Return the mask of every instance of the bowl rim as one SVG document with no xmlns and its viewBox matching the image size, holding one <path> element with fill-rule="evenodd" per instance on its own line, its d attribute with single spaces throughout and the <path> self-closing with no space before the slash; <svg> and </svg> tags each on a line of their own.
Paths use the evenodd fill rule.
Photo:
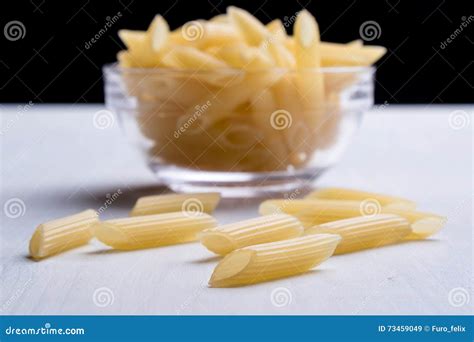
<svg viewBox="0 0 474 342">
<path fill-rule="evenodd" d="M 272 71 L 270 72 L 291 73 L 318 72 L 324 74 L 363 74 L 365 73 L 374 74 L 376 70 L 376 66 L 354 66 L 332 67 L 311 68 L 299 69 L 293 69 L 278 67 L 259 69 L 249 71 L 238 68 L 222 68 L 211 70 L 183 69 L 159 67 L 149 68 L 134 68 L 122 67 L 116 62 L 103 65 L 102 69 L 104 73 L 118 73 L 147 74 L 151 73 L 156 74 L 207 74 L 219 73 L 242 74 L 249 74 Z"/>
</svg>

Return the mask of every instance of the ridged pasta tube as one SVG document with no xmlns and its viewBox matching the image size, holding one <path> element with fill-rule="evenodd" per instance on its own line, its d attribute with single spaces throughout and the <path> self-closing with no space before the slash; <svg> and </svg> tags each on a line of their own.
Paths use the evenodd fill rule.
<svg viewBox="0 0 474 342">
<path fill-rule="evenodd" d="M 380 214 L 371 217 L 364 216 L 341 220 L 326 223 L 309 228 L 305 232 L 305 234 L 336 234 L 340 235 L 342 239 L 336 249 L 335 254 L 340 254 L 353 252 L 365 249 L 379 247 L 401 241 L 412 232 L 410 224 L 406 219 L 396 215 L 388 214 Z"/>
<path fill-rule="evenodd" d="M 176 212 L 171 213 L 124 218 L 104 221 L 96 225 L 94 232 L 96 237 L 105 244 L 117 249 L 126 250 L 148 248 L 188 242 L 196 240 L 199 232 L 205 229 L 211 228 L 216 226 L 217 222 L 212 216 L 202 213 Z"/>
<path fill-rule="evenodd" d="M 197 212 L 212 213 L 216 207 L 220 200 L 220 193 L 215 192 L 213 193 L 198 193 L 176 194 L 170 194 L 150 196 L 140 197 L 130 213 L 130 216 L 137 216 L 158 214 L 162 213 L 182 211 Z"/>
<path fill-rule="evenodd" d="M 305 236 L 287 240 L 251 246 L 236 250 L 225 256 L 216 267 L 209 282 L 210 287 L 226 287 L 239 286 L 256 283 L 303 273 L 318 265 L 329 258 L 333 253 L 341 238 L 337 235 L 329 234 L 318 234 Z"/>
<path fill-rule="evenodd" d="M 260 214 L 265 215 L 279 213 L 286 213 L 294 216 L 298 218 L 305 228 L 310 227 L 314 225 L 328 222 L 362 215 L 361 212 L 361 202 L 355 201 L 324 200 L 312 199 L 294 200 L 282 199 L 280 200 L 268 200 L 261 203 L 259 210 Z"/>
<path fill-rule="evenodd" d="M 224 255 L 236 249 L 248 246 L 298 237 L 303 234 L 303 227 L 299 221 L 294 217 L 286 214 L 279 214 L 275 215 L 269 215 L 242 221 L 235 223 L 219 226 L 215 228 L 205 230 L 199 234 L 200 241 L 206 248 L 217 254 Z"/>
<path fill-rule="evenodd" d="M 412 233 L 405 238 L 408 239 L 423 239 L 428 237 L 436 233 L 443 228 L 444 225 L 446 224 L 447 218 L 442 216 L 430 213 L 414 211 L 412 210 L 397 208 L 388 206 L 381 209 L 383 213 L 395 214 L 405 218 L 411 223 Z"/>
<path fill-rule="evenodd" d="M 356 201 L 373 200 L 377 201 L 381 206 L 391 205 L 401 208 L 412 209 L 416 208 L 416 203 L 407 199 L 398 197 L 375 193 L 362 191 L 343 188 L 329 187 L 330 188 L 325 188 L 312 192 L 305 197 L 308 199 L 320 199 L 343 200 L 352 200 Z"/>
<path fill-rule="evenodd" d="M 42 224 L 37 227 L 29 243 L 29 250 L 31 257 L 38 260 L 52 255 L 57 254 L 88 243 L 92 236 L 91 226 L 98 221 L 98 216 L 95 210 L 90 209 L 80 213 L 50 221 Z"/>
</svg>

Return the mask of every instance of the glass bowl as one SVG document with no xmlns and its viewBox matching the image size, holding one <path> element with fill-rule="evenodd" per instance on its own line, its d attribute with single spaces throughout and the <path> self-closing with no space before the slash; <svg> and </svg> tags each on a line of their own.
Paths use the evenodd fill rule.
<svg viewBox="0 0 474 342">
<path fill-rule="evenodd" d="M 286 192 L 306 186 L 338 161 L 359 126 L 363 113 L 373 105 L 373 83 L 374 67 L 353 67 L 298 70 L 274 69 L 251 71 L 230 68 L 211 71 L 164 69 L 122 68 L 114 64 L 104 66 L 106 107 L 117 114 L 131 142 L 138 147 L 160 183 L 177 192 L 220 191 L 224 197 L 248 197 L 266 195 L 273 192 Z"/>
</svg>

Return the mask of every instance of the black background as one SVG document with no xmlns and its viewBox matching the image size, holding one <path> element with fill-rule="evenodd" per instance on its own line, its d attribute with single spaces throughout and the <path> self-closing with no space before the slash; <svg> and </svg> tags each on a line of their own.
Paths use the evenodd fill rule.
<svg viewBox="0 0 474 342">
<path fill-rule="evenodd" d="M 122 28 L 145 29 L 155 14 L 163 14 L 173 29 L 192 19 L 211 17 L 225 10 L 228 5 L 237 5 L 250 11 L 265 23 L 274 18 L 290 17 L 303 7 L 309 9 L 318 19 L 323 41 L 345 42 L 359 38 L 359 28 L 365 21 L 374 20 L 381 26 L 381 37 L 367 43 L 387 46 L 389 52 L 379 63 L 377 78 L 376 103 L 469 103 L 473 102 L 473 21 L 444 50 L 439 47 L 473 12 L 468 7 L 468 1 L 392 0 L 365 1 L 361 0 L 327 1 L 304 0 L 294 1 L 273 0 L 235 1 L 213 0 L 160 0 L 148 1 L 130 0 L 108 1 L 103 0 L 61 1 L 36 0 L 16 1 L 1 1 L 0 27 L 2 31 L 8 22 L 17 20 L 24 24 L 26 31 L 24 38 L 14 41 L 7 40 L 4 34 L 0 34 L 0 102 L 103 102 L 101 66 L 114 61 L 116 53 L 122 46 L 117 37 L 117 31 Z M 107 20 L 119 12 L 123 15 L 89 50 L 84 45 L 103 27 Z"/>
</svg>

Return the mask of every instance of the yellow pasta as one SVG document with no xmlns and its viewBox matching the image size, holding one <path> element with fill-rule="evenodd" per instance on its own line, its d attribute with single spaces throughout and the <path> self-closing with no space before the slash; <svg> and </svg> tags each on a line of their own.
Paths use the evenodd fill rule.
<svg viewBox="0 0 474 342">
<path fill-rule="evenodd" d="M 305 109 L 302 113 L 306 116 L 304 120 L 311 130 L 315 129 L 321 120 L 320 116 L 324 107 L 324 80 L 323 75 L 320 71 L 321 65 L 321 47 L 319 27 L 315 19 L 307 10 L 302 10 L 297 16 L 294 27 L 295 51 L 296 64 L 300 73 L 298 79 L 299 90 L 301 94 L 301 100 Z M 307 113 L 307 109 L 312 111 Z"/>
<path fill-rule="evenodd" d="M 152 49 L 156 52 L 159 52 L 166 44 L 168 40 L 169 34 L 169 27 L 166 21 L 161 15 L 157 15 L 153 20 L 147 32 L 150 37 Z"/>
<path fill-rule="evenodd" d="M 373 216 L 364 216 L 329 222 L 306 229 L 305 234 L 336 234 L 340 235 L 342 239 L 335 250 L 335 254 L 340 254 L 353 252 L 365 249 L 378 247 L 402 241 L 406 237 L 412 232 L 410 224 L 406 219 L 396 215 L 388 214 L 380 214 Z"/>
<path fill-rule="evenodd" d="M 278 39 L 282 41 L 285 41 L 287 37 L 286 29 L 280 19 L 274 19 L 266 25 L 267 30 L 271 33 L 272 37 Z"/>
<path fill-rule="evenodd" d="M 201 243 L 208 249 L 217 254 L 225 255 L 232 251 L 243 247 L 275 241 L 283 240 L 300 236 L 303 232 L 303 228 L 300 222 L 295 218 L 289 215 L 281 214 L 260 217 L 221 226 L 203 231 L 199 235 Z"/>
<path fill-rule="evenodd" d="M 294 275 L 303 273 L 318 265 L 329 258 L 333 253 L 337 245 L 341 238 L 337 235 L 329 234 L 317 234 L 286 240 L 251 246 L 236 250 L 225 256 L 216 267 L 209 282 L 210 287 L 229 287 L 246 285 Z"/>
<path fill-rule="evenodd" d="M 116 249 L 127 250 L 156 247 L 161 246 L 195 241 L 199 232 L 205 229 L 211 228 L 217 225 L 216 220 L 211 216 L 203 213 L 175 212 L 174 213 L 140 216 L 110 220 L 101 222 L 96 225 L 94 231 L 95 236 L 103 243 Z"/>
<path fill-rule="evenodd" d="M 416 203 L 407 199 L 398 197 L 363 191 L 341 188 L 329 187 L 331 188 L 324 188 L 313 192 L 309 194 L 306 198 L 311 199 L 320 199 L 343 200 L 353 200 L 357 201 L 372 200 L 376 201 L 382 206 L 388 205 L 399 208 L 413 209 L 416 208 Z"/>
<path fill-rule="evenodd" d="M 222 61 L 221 61 L 210 55 L 193 47 L 183 46 L 176 46 L 169 50 L 163 57 L 162 61 L 167 67 L 171 67 L 181 69 L 204 70 L 211 70 L 228 67 L 228 65 Z"/>
<path fill-rule="evenodd" d="M 216 207 L 220 200 L 220 193 L 215 192 L 211 193 L 197 193 L 175 194 L 170 194 L 150 196 L 140 197 L 130 213 L 130 216 L 136 216 L 151 215 L 163 213 L 182 211 L 212 213 Z"/>
<path fill-rule="evenodd" d="M 382 213 L 386 213 L 395 214 L 405 218 L 411 223 L 412 233 L 406 239 L 423 239 L 428 237 L 436 233 L 443 228 L 447 221 L 446 217 L 443 217 L 435 214 L 415 211 L 407 209 L 391 207 L 389 206 L 382 208 Z"/>
<path fill-rule="evenodd" d="M 29 251 L 31 257 L 38 260 L 88 243 L 92 236 L 91 227 L 94 223 L 98 222 L 98 216 L 96 211 L 90 209 L 74 215 L 50 221 L 42 224 L 37 227 L 29 243 Z"/>
<path fill-rule="evenodd" d="M 269 200 L 262 202 L 259 208 L 259 213 L 263 215 L 278 213 L 286 213 L 294 216 L 298 218 L 305 228 L 318 224 L 352 217 L 361 216 L 361 202 L 357 201 L 349 201 L 308 199 L 298 200 L 283 199 L 281 200 Z"/>
<path fill-rule="evenodd" d="M 321 46 L 321 64 L 326 67 L 349 66 L 369 66 L 382 57 L 386 52 L 386 48 L 379 46 L 358 46 L 354 42 L 349 45 L 345 44 L 327 43 Z"/>
<path fill-rule="evenodd" d="M 268 37 L 269 32 L 263 24 L 256 18 L 248 12 L 242 9 L 232 6 L 227 8 L 227 12 L 232 23 L 237 29 L 241 34 L 247 43 L 252 46 L 258 46 L 262 41 Z"/>
</svg>

